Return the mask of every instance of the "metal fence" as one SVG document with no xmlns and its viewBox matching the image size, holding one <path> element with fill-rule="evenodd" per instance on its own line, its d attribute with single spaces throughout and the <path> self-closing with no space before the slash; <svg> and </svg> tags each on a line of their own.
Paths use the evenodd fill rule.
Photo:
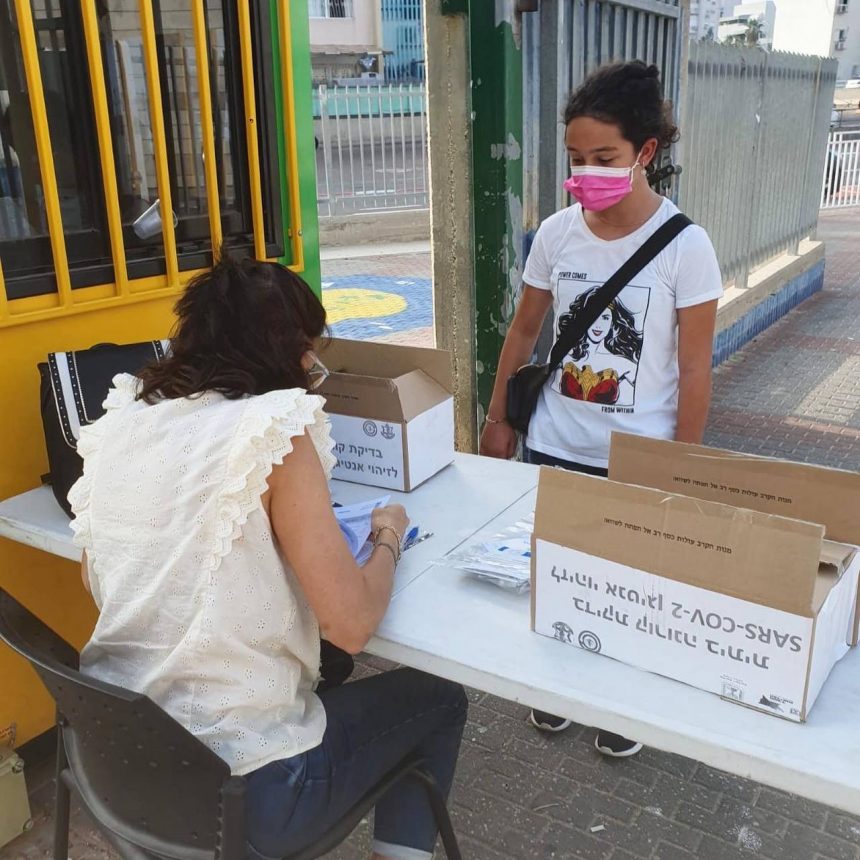
<svg viewBox="0 0 860 860">
<path fill-rule="evenodd" d="M 344 215 L 369 210 L 389 210 L 427 208 L 429 204 L 428 148 L 426 122 L 426 91 L 423 85 L 400 85 L 348 87 L 319 87 L 314 96 L 315 123 L 317 143 L 317 185 L 320 216 Z"/>
<path fill-rule="evenodd" d="M 680 194 L 681 209 L 705 227 L 713 240 L 725 279 L 744 287 L 750 270 L 781 253 L 796 251 L 799 241 L 815 232 L 821 197 L 821 177 L 825 158 L 837 64 L 834 60 L 703 43 L 690 44 L 688 87 L 681 126 L 685 141 Z"/>
<path fill-rule="evenodd" d="M 828 209 L 855 206 L 860 206 L 860 131 L 835 131 L 830 134 L 825 162 L 820 205 L 822 209 Z"/>
</svg>

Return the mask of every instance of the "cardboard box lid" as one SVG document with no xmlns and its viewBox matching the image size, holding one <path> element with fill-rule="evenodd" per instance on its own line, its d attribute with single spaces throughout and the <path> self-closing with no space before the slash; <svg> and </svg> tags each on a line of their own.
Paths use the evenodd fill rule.
<svg viewBox="0 0 860 860">
<path fill-rule="evenodd" d="M 327 345 L 319 357 L 332 373 L 318 392 L 325 397 L 330 412 L 387 421 L 407 421 L 451 396 L 453 380 L 449 353 L 440 350 L 397 346 L 395 345 L 333 339 Z"/>
<path fill-rule="evenodd" d="M 610 478 L 617 481 L 651 487 L 824 525 L 828 539 L 860 546 L 860 474 L 687 444 L 616 433 L 611 439 L 609 471 Z"/>
<path fill-rule="evenodd" d="M 541 468 L 535 523 L 535 539 L 543 539 L 658 575 L 806 617 L 814 616 L 814 601 L 824 530 L 823 526 L 644 487 L 612 482 L 555 469 Z"/>
<path fill-rule="evenodd" d="M 346 373 L 364 376 L 394 379 L 416 370 L 422 370 L 450 394 L 454 391 L 453 374 L 450 353 L 442 350 L 404 346 L 390 344 L 332 338 L 321 352 L 320 357 L 332 373 Z"/>
</svg>

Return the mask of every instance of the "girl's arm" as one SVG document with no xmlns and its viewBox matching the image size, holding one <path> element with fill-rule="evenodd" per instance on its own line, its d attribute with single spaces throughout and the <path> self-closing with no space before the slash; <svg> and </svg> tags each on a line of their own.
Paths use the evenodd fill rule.
<svg viewBox="0 0 860 860">
<path fill-rule="evenodd" d="M 679 374 L 679 397 L 677 426 L 675 441 L 702 444 L 711 398 L 713 341 L 718 301 L 709 302 L 678 310 L 679 343 L 678 350 Z"/>
<path fill-rule="evenodd" d="M 551 291 L 525 285 L 521 299 L 508 332 L 500 355 L 493 393 L 487 415 L 491 422 L 503 422 L 506 414 L 507 380 L 512 374 L 529 360 L 532 355 L 546 315 L 552 303 Z M 509 460 L 513 455 L 516 447 L 516 432 L 506 423 L 488 423 L 481 434 L 480 454 Z"/>
</svg>

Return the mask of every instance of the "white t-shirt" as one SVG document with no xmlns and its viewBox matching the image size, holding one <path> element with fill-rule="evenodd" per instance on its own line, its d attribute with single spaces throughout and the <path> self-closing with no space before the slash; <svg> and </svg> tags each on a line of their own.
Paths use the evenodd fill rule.
<svg viewBox="0 0 860 860">
<path fill-rule="evenodd" d="M 325 710 L 313 690 L 319 677 L 320 647 L 318 622 L 292 569 L 281 555 L 261 500 L 273 467 L 288 458 L 294 438 L 307 432 L 328 474 L 335 462 L 322 399 L 294 388 L 231 401 L 212 391 L 196 398 L 166 400 L 150 406 L 136 399 L 138 381 L 129 375 L 119 375 L 105 403 L 106 415 L 81 431 L 78 450 L 84 461 L 84 474 L 70 491 L 76 545 L 87 550 L 90 588 L 100 613 L 95 632 L 81 654 L 81 670 L 96 678 L 146 694 L 225 761 L 234 774 L 244 775 L 274 760 L 287 758 L 320 745 L 326 726 Z"/>
<path fill-rule="evenodd" d="M 529 427 L 527 446 L 537 452 L 595 467 L 607 468 L 610 434 L 615 431 L 671 439 L 676 431 L 679 379 L 677 352 L 677 310 L 718 299 L 723 295 L 721 272 L 712 244 L 701 226 L 688 227 L 623 289 L 617 299 L 566 358 L 541 395 Z M 587 225 L 579 203 L 550 216 L 538 229 L 522 277 L 527 285 L 553 293 L 554 338 L 577 310 L 659 227 L 679 211 L 667 198 L 648 222 L 628 236 L 609 241 L 597 238 Z"/>
</svg>

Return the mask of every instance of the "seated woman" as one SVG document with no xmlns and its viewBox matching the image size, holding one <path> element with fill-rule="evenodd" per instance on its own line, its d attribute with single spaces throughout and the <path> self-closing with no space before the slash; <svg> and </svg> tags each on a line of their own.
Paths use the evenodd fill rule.
<svg viewBox="0 0 860 860">
<path fill-rule="evenodd" d="M 388 606 L 407 516 L 399 505 L 377 510 L 373 518 L 374 552 L 363 568 L 356 565 L 333 514 L 327 479 L 335 460 L 322 398 L 309 393 L 327 374 L 311 350 L 325 330 L 325 309 L 306 284 L 288 269 L 272 263 L 225 260 L 190 284 L 177 305 L 178 321 L 171 355 L 136 378 L 118 375 L 107 400 L 105 416 L 82 432 L 79 446 L 85 472 L 70 494 L 76 543 L 85 550 L 83 577 L 101 613 L 97 626 L 81 657 L 81 670 L 99 679 L 145 693 L 248 780 L 249 857 L 282 857 L 317 839 L 382 776 L 411 752 L 421 755 L 445 793 L 453 779 L 467 707 L 462 687 L 406 668 L 316 692 L 320 667 L 320 636 L 349 653 L 359 653 L 376 630 Z M 376 808 L 374 858 L 397 860 L 431 857 L 436 838 L 435 823 L 420 786 L 403 783 L 382 799 Z"/>
</svg>

